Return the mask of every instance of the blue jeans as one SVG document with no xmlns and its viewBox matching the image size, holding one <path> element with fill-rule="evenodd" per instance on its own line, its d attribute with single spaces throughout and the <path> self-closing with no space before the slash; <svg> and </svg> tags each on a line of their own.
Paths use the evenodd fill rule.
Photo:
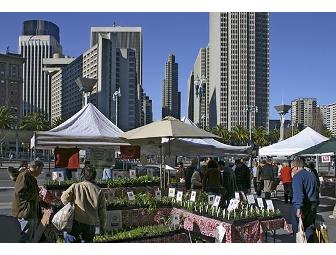
<svg viewBox="0 0 336 255">
<path fill-rule="evenodd" d="M 103 180 L 107 180 L 112 179 L 112 169 L 108 168 L 104 168 L 103 173 L 102 181 Z"/>
<path fill-rule="evenodd" d="M 64 232 L 64 237 L 65 243 L 79 243 L 83 241 L 87 243 L 89 243 L 93 242 L 93 239 L 95 235 L 95 226 L 93 225 L 88 225 L 83 223 L 77 222 L 75 219 L 73 222 L 72 230 L 69 232 Z"/>
<path fill-rule="evenodd" d="M 27 219 L 19 218 L 18 220 L 20 224 L 21 228 L 21 231 L 20 242 L 32 242 L 38 225 L 38 220 L 36 219 Z"/>
</svg>

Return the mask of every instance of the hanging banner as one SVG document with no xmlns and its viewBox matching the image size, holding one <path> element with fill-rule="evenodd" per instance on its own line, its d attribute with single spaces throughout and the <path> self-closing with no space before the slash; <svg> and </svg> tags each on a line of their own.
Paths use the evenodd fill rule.
<svg viewBox="0 0 336 255">
<path fill-rule="evenodd" d="M 123 159 L 140 159 L 140 146 L 120 146 L 120 151 L 121 155 L 120 158 Z"/>
</svg>

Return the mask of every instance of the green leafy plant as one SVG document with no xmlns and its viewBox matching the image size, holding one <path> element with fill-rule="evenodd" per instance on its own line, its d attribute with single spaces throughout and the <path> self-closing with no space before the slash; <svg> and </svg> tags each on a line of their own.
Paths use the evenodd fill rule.
<svg viewBox="0 0 336 255">
<path fill-rule="evenodd" d="M 114 241 L 121 241 L 127 239 L 137 239 L 147 237 L 153 237 L 158 236 L 172 232 L 168 225 L 156 225 L 152 226 L 149 226 L 139 227 L 129 230 L 122 230 L 114 231 L 100 235 L 96 235 L 94 238 L 94 242 L 96 243 Z"/>
</svg>

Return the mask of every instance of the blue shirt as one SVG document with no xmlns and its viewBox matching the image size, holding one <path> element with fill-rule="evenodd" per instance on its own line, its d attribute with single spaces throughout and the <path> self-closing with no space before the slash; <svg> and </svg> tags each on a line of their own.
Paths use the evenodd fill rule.
<svg viewBox="0 0 336 255">
<path fill-rule="evenodd" d="M 303 209 L 301 208 L 312 203 L 317 203 L 319 202 L 318 195 L 317 184 L 315 176 L 310 172 L 307 171 L 303 169 L 304 170 L 302 170 L 295 174 L 292 180 L 293 194 L 293 206 L 297 209 Z"/>
</svg>

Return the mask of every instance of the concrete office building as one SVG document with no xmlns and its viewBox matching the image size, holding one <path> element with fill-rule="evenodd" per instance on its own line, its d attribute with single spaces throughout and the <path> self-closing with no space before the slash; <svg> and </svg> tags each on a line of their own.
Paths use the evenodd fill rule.
<svg viewBox="0 0 336 255">
<path fill-rule="evenodd" d="M 225 13 L 209 13 L 209 75 L 207 78 L 207 86 L 209 86 L 209 126 L 222 125 L 230 131 L 232 127 L 239 126 L 249 128 L 249 114 L 247 107 L 251 109 L 258 108 L 258 111 L 251 111 L 251 118 L 252 128 L 255 126 L 262 126 L 268 129 L 269 104 L 269 13 L 242 12 L 229 12 Z"/>
<path fill-rule="evenodd" d="M 136 61 L 135 68 L 136 74 L 137 94 L 137 98 L 136 102 L 135 109 L 138 113 L 139 119 L 137 122 L 139 126 L 144 124 L 144 117 L 143 115 L 145 111 L 142 107 L 143 106 L 142 88 L 142 70 L 143 48 L 143 42 L 142 27 L 123 27 L 115 25 L 111 27 L 91 27 L 91 46 L 95 45 L 98 41 L 100 34 L 112 38 L 114 37 L 116 41 L 116 48 L 130 48 L 135 50 L 135 55 Z"/>
<path fill-rule="evenodd" d="M 50 77 L 42 69 L 42 60 L 45 58 L 52 58 L 54 53 L 62 53 L 62 48 L 60 44 L 59 29 L 54 23 L 48 21 L 36 20 L 31 20 L 23 22 L 23 30 L 22 34 L 19 38 L 19 51 L 22 57 L 26 59 L 25 63 L 23 65 L 23 83 L 21 113 L 23 116 L 34 112 L 42 112 L 49 120 L 51 116 L 51 94 Z"/>
<path fill-rule="evenodd" d="M 175 56 L 172 54 L 170 54 L 167 61 L 165 65 L 165 77 L 162 84 L 162 118 L 166 117 L 167 116 L 172 116 L 178 119 L 180 119 L 180 105 L 181 105 L 179 101 L 180 98 L 178 90 L 178 63 L 175 62 Z"/>
<path fill-rule="evenodd" d="M 308 127 L 308 126 L 313 128 L 316 123 L 315 121 L 317 118 L 317 103 L 316 98 L 298 98 L 300 99 L 296 99 L 291 102 L 291 122 L 294 127 L 298 127 L 298 124 L 302 125 L 302 127 Z"/>
<path fill-rule="evenodd" d="M 20 117 L 20 111 L 22 95 L 23 80 L 22 73 L 22 68 L 24 60 L 20 55 L 11 53 L 4 54 L 0 54 L 0 89 L 1 93 L 0 100 L 0 106 L 4 106 L 4 107 L 8 108 L 10 113 L 18 118 Z"/>
<path fill-rule="evenodd" d="M 209 88 L 208 84 L 206 80 L 202 80 L 203 76 L 205 78 L 209 76 L 209 64 L 208 66 L 209 58 L 209 48 L 201 48 L 195 61 L 193 69 L 189 77 L 188 82 L 188 93 L 187 98 L 188 116 L 193 122 L 201 127 L 209 126 Z"/>
<path fill-rule="evenodd" d="M 332 104 L 326 105 L 322 105 L 318 106 L 318 109 L 321 117 L 323 121 L 323 123 L 328 130 L 332 132 L 333 135 L 336 135 L 336 103 Z"/>
</svg>

